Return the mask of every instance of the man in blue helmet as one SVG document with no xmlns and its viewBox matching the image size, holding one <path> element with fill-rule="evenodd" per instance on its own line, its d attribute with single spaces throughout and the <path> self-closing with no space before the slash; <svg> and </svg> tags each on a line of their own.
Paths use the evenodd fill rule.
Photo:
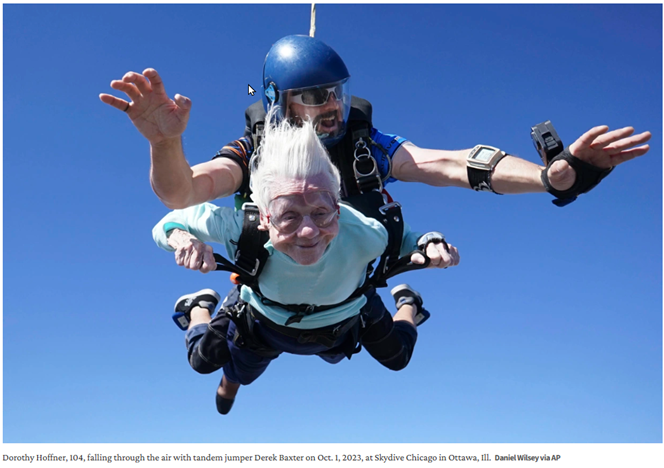
<svg viewBox="0 0 664 468">
<path fill-rule="evenodd" d="M 483 161 L 474 158 L 483 147 L 456 151 L 421 148 L 403 138 L 382 133 L 372 127 L 368 147 L 375 160 L 383 183 L 400 180 L 438 186 L 453 186 L 504 194 L 551 192 L 556 198 L 571 199 L 593 187 L 609 169 L 648 152 L 649 131 L 633 136 L 634 128 L 627 127 L 609 132 L 607 126 L 597 126 L 588 131 L 545 167 L 507 154 L 497 149 Z M 111 88 L 126 93 L 132 102 L 106 94 L 99 95 L 102 101 L 127 113 L 134 125 L 151 143 L 151 183 L 156 194 L 168 208 L 183 208 L 237 193 L 246 193 L 248 177 L 247 164 L 255 148 L 255 140 L 259 135 L 251 119 L 250 110 L 257 110 L 257 104 L 247 110 L 245 135 L 223 147 L 212 160 L 190 167 L 184 156 L 181 138 L 187 124 L 192 101 L 178 94 L 170 99 L 158 74 L 154 69 L 146 69 L 143 74 L 128 72 L 122 79 L 111 81 Z M 368 121 L 366 106 L 353 112 L 348 86 L 350 74 L 338 54 L 320 40 L 306 36 L 288 36 L 276 42 L 267 54 L 264 65 L 263 108 L 277 103 L 287 118 L 311 118 L 316 123 L 318 133 L 333 157 L 338 151 L 341 160 L 351 164 L 354 148 L 343 149 L 343 138 L 353 138 L 346 130 L 349 117 L 352 121 L 355 114 Z M 601 176 L 593 175 L 596 169 Z"/>
<path fill-rule="evenodd" d="M 340 141 L 345 134 L 347 121 L 351 105 L 350 101 L 349 82 L 350 75 L 343 61 L 333 50 L 320 41 L 306 36 L 289 36 L 277 42 L 268 53 L 264 62 L 262 99 L 264 110 L 276 104 L 281 117 L 287 116 L 297 120 L 305 116 L 311 118 L 321 140 L 329 147 Z"/>
</svg>

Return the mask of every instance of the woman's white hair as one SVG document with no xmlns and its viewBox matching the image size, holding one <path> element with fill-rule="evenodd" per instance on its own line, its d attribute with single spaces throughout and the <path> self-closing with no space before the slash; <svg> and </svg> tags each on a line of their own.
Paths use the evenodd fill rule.
<svg viewBox="0 0 664 468">
<path fill-rule="evenodd" d="M 252 193 L 252 198 L 259 208 L 261 212 L 265 213 L 272 198 L 272 190 L 277 184 L 296 179 L 300 180 L 323 174 L 327 178 L 329 188 L 338 201 L 340 188 L 340 175 L 338 170 L 331 161 L 327 152 L 317 135 L 310 121 L 304 121 L 301 126 L 295 125 L 284 119 L 279 122 L 275 121 L 276 109 L 274 105 L 265 119 L 264 133 L 260 146 L 250 162 L 250 186 Z"/>
</svg>

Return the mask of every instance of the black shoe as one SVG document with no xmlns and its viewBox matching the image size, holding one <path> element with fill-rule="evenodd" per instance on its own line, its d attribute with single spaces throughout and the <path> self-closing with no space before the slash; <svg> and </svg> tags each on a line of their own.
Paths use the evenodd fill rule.
<svg viewBox="0 0 664 468">
<path fill-rule="evenodd" d="M 402 284 L 395 287 L 391 290 L 391 294 L 394 298 L 397 309 L 406 304 L 410 304 L 416 306 L 417 310 L 414 320 L 416 326 L 423 324 L 430 316 L 430 312 L 423 308 L 423 300 L 420 294 L 407 284 Z"/>
<path fill-rule="evenodd" d="M 209 289 L 204 289 L 197 292 L 180 297 L 176 302 L 174 310 L 175 312 L 172 317 L 176 325 L 183 330 L 187 330 L 190 322 L 190 312 L 193 307 L 198 306 L 209 310 L 211 315 L 213 314 L 220 300 L 220 296 L 213 290 Z"/>
<path fill-rule="evenodd" d="M 216 404 L 217 410 L 220 414 L 225 415 L 229 413 L 234 403 L 234 399 L 225 398 L 219 395 L 218 389 L 217 388 L 216 397 Z M 223 381 L 223 375 L 222 377 L 222 383 Z M 222 384 L 220 381 L 220 387 Z"/>
<path fill-rule="evenodd" d="M 225 415 L 229 413 L 234 403 L 234 399 L 222 398 L 217 392 L 216 397 L 216 404 L 217 410 L 220 414 Z"/>
</svg>

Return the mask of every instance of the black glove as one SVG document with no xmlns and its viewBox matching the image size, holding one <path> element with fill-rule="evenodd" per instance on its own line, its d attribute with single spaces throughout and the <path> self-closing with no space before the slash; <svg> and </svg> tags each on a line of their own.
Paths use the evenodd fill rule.
<svg viewBox="0 0 664 468">
<path fill-rule="evenodd" d="M 541 175 L 541 179 L 547 191 L 558 198 L 552 201 L 556 206 L 562 207 L 574 201 L 580 194 L 587 193 L 599 184 L 614 168 L 603 169 L 585 162 L 571 154 L 568 147 L 551 160 Z M 564 191 L 560 191 L 553 188 L 550 183 L 547 174 L 548 170 L 554 162 L 563 159 L 576 171 L 576 180 L 572 187 Z"/>
</svg>

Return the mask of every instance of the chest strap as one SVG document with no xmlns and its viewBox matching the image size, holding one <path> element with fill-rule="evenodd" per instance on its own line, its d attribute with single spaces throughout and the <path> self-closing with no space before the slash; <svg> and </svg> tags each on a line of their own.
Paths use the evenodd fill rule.
<svg viewBox="0 0 664 468">
<path fill-rule="evenodd" d="M 372 288 L 381 287 L 386 284 L 387 280 L 399 274 L 409 271 L 417 270 L 425 268 L 429 265 L 430 260 L 421 250 L 416 250 L 399 259 L 395 262 L 380 275 L 378 270 L 373 276 L 369 276 L 372 271 L 367 270 L 367 276 L 363 285 L 359 287 L 346 299 L 336 304 L 318 306 L 310 304 L 283 304 L 269 299 L 262 295 L 257 285 L 257 277 L 255 280 L 256 288 L 247 283 L 240 283 L 249 286 L 252 290 L 261 300 L 264 305 L 280 307 L 290 312 L 295 313 L 284 322 L 286 327 L 293 323 L 299 323 L 305 317 L 309 315 L 333 309 L 344 305 L 360 297 Z M 238 269 L 230 262 L 220 255 L 215 253 L 214 256 L 217 263 L 217 270 L 237 273 Z M 425 258 L 425 263 L 421 265 L 417 265 L 410 262 L 410 257 L 417 252 L 422 253 Z"/>
</svg>

